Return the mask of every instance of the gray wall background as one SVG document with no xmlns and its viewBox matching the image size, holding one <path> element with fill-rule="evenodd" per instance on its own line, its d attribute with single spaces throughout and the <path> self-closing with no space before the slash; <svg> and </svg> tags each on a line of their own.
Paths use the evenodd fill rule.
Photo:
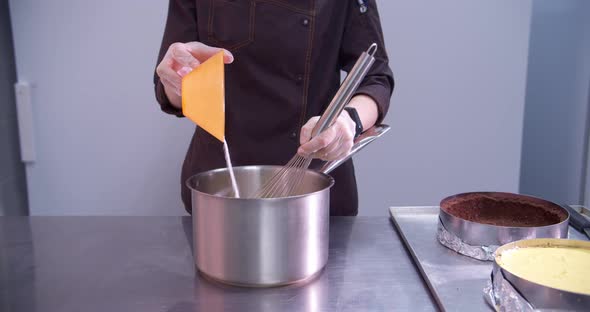
<svg viewBox="0 0 590 312">
<path fill-rule="evenodd" d="M 26 167 L 31 215 L 175 215 L 184 214 L 179 195 L 179 174 L 181 161 L 187 148 L 192 129 L 190 122 L 161 114 L 154 98 L 152 78 L 167 11 L 168 0 L 101 1 L 54 0 L 15 0 L 10 3 L 19 81 L 31 83 L 36 161 Z"/>
<path fill-rule="evenodd" d="M 583 185 L 584 185 L 583 195 L 583 199 L 582 203 L 587 207 L 590 207 L 590 166 L 588 163 L 588 159 L 590 155 L 590 125 L 587 124 L 586 150 L 586 156 L 585 177 Z M 590 87 L 589 85 L 588 102 L 588 112 L 587 121 L 590 121 Z"/>
<path fill-rule="evenodd" d="M 12 0 L 11 4 L 19 80 L 32 83 L 37 159 L 27 170 L 32 214 L 48 215 L 73 214 L 156 215 L 184 214 L 178 196 L 179 170 L 192 130 L 191 123 L 161 114 L 153 98 L 151 76 L 163 28 L 167 0 L 81 2 L 72 0 Z M 390 113 L 385 121 L 394 128 L 380 141 L 376 141 L 355 158 L 361 198 L 360 215 L 386 215 L 388 207 L 394 205 L 434 205 L 444 196 L 460 192 L 478 190 L 493 190 L 517 192 L 522 184 L 521 158 L 524 164 L 523 130 L 526 91 L 528 112 L 531 97 L 526 86 L 532 13 L 539 14 L 530 1 L 415 0 L 411 1 L 378 0 L 388 48 L 397 82 Z M 39 57 L 38 46 L 51 47 Z M 524 133 L 535 138 L 537 133 L 528 129 Z"/>
<path fill-rule="evenodd" d="M 422 0 L 402 1 L 378 0 L 388 50 L 397 83 L 386 122 L 393 128 L 380 142 L 376 142 L 356 158 L 361 199 L 361 214 L 385 215 L 388 207 L 394 205 L 437 205 L 443 197 L 457 193 L 476 190 L 518 191 L 521 143 L 531 7 L 531 1 L 487 1 L 453 0 L 442 1 Z"/>
<path fill-rule="evenodd" d="M 16 119 L 16 111 L 14 87 L 16 80 L 16 72 L 14 58 L 14 53 L 10 19 L 8 7 L 8 0 L 0 0 L 0 120 L 0 215 L 23 215 L 28 213 L 25 174 L 24 166 L 20 160 L 20 152 L 18 136 L 18 127 Z"/>
<path fill-rule="evenodd" d="M 530 38 L 529 59 L 522 152 L 520 192 L 570 204 L 581 204 L 583 200 L 583 182 L 585 174 L 586 131 L 588 116 L 588 101 L 590 81 L 590 1 L 584 0 L 553 1 L 548 0 L 534 0 L 533 5 L 533 13 Z"/>
</svg>

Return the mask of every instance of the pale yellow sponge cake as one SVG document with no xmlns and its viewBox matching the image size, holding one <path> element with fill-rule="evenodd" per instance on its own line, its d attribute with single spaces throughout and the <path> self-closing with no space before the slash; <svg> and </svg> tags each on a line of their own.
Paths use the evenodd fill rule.
<svg viewBox="0 0 590 312">
<path fill-rule="evenodd" d="M 541 285 L 576 293 L 590 295 L 590 249 L 570 247 L 529 247 L 519 248 L 515 248 L 502 251 L 496 258 L 497 263 L 503 268 L 513 274 L 519 277 Z"/>
</svg>

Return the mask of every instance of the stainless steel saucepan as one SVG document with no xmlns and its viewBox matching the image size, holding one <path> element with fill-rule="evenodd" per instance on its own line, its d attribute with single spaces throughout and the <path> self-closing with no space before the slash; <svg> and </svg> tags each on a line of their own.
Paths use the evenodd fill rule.
<svg viewBox="0 0 590 312">
<path fill-rule="evenodd" d="M 330 189 L 335 181 L 327 174 L 368 144 L 389 130 L 388 125 L 379 125 L 368 130 L 358 137 L 350 153 L 341 159 L 326 163 L 318 170 L 307 169 L 304 179 L 304 194 L 281 198 L 239 198 L 231 197 L 231 186 L 229 174 L 226 168 L 204 172 L 191 177 L 186 182 L 192 194 L 192 210 L 195 259 L 196 266 L 201 273 L 210 278 L 228 284 L 253 287 L 277 286 L 307 281 L 320 273 L 328 259 Z M 250 194 L 261 187 L 276 170 L 280 170 L 280 166 L 245 166 L 234 168 L 236 180 L 243 194 Z"/>
</svg>

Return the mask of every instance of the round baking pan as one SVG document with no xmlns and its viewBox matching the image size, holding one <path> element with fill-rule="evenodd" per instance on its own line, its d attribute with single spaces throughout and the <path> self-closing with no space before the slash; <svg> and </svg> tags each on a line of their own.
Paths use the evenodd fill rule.
<svg viewBox="0 0 590 312">
<path fill-rule="evenodd" d="M 518 248 L 518 249 L 534 247 L 553 248 L 570 248 L 583 249 L 590 252 L 590 242 L 577 240 L 559 239 L 532 239 L 513 242 L 502 246 L 497 249 L 493 267 L 493 272 L 492 276 L 496 276 L 499 272 L 525 300 L 535 309 L 552 309 L 574 311 L 590 311 L 590 295 L 582 293 L 572 292 L 543 285 L 518 276 L 506 268 L 501 263 L 502 253 L 512 249 Z M 548 267 L 544 267 L 543 272 L 556 275 L 563 274 L 563 272 L 551 272 L 552 268 Z M 506 303 L 513 298 L 500 298 L 499 299 L 501 306 L 503 300 L 507 300 Z"/>
<path fill-rule="evenodd" d="M 460 238 L 464 243 L 474 246 L 500 246 L 517 240 L 537 238 L 567 238 L 569 215 L 568 211 L 560 205 L 535 197 L 511 193 L 493 192 L 473 192 L 454 195 L 442 200 L 440 206 L 440 221 L 446 230 Z"/>
</svg>

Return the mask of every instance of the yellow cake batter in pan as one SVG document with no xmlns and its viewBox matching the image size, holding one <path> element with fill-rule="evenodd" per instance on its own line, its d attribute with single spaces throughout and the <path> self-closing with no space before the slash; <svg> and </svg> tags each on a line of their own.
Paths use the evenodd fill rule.
<svg viewBox="0 0 590 312">
<path fill-rule="evenodd" d="M 590 249 L 573 247 L 559 246 L 549 246 L 545 247 L 533 247 L 515 248 L 504 250 L 496 256 L 496 261 L 502 268 L 519 277 L 541 285 L 571 292 L 590 295 Z"/>
</svg>

